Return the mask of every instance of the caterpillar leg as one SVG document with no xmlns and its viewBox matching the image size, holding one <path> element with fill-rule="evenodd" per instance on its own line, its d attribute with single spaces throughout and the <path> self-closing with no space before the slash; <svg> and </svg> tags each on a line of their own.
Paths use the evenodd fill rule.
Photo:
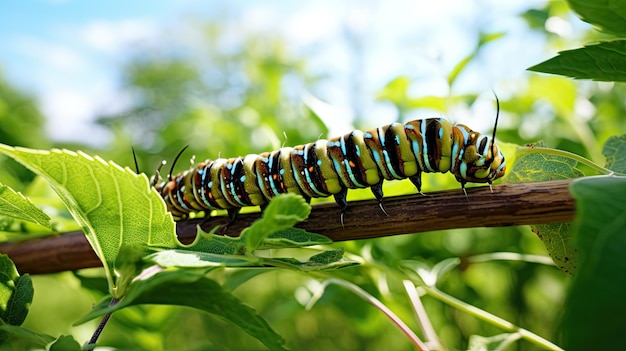
<svg viewBox="0 0 626 351">
<path fill-rule="evenodd" d="M 418 193 L 424 196 L 427 196 L 421 190 L 422 183 L 421 178 L 422 172 L 421 170 L 417 170 L 419 171 L 414 175 L 409 177 L 409 179 L 416 187 L 418 191 Z"/>
<path fill-rule="evenodd" d="M 491 180 L 488 180 L 488 183 L 491 193 L 493 193 L 492 182 Z"/>
<path fill-rule="evenodd" d="M 379 206 L 383 213 L 387 216 L 389 216 L 385 209 L 384 208 L 382 202 L 383 200 L 382 181 L 379 183 L 371 186 L 371 190 L 374 195 L 378 201 L 379 202 Z"/>
<path fill-rule="evenodd" d="M 237 216 L 240 211 L 240 208 L 233 208 L 227 210 L 227 214 L 229 219 L 229 223 L 227 224 L 231 224 L 235 220 Z"/>
<path fill-rule="evenodd" d="M 460 181 L 461 187 L 465 195 L 468 202 L 469 202 L 469 198 L 465 187 L 466 181 L 462 181 L 464 180 Z"/>
<path fill-rule="evenodd" d="M 340 217 L 340 221 L 342 225 L 343 228 L 344 224 L 344 215 L 348 205 L 347 204 L 346 195 L 347 197 L 347 188 L 342 188 L 340 192 L 334 195 L 334 198 L 336 202 L 340 207 L 341 208 Z"/>
<path fill-rule="evenodd" d="M 229 221 L 225 224 L 223 226 L 222 234 L 226 234 L 227 231 L 229 227 L 235 220 L 237 216 L 240 211 L 240 208 L 230 208 L 232 209 L 227 209 L 227 215 L 229 219 Z"/>
</svg>

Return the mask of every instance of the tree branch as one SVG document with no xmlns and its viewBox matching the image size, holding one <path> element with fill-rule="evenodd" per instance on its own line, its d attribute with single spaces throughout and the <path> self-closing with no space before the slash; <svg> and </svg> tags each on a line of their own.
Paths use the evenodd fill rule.
<svg viewBox="0 0 626 351">
<path fill-rule="evenodd" d="M 425 196 L 419 194 L 386 198 L 383 203 L 388 216 L 383 213 L 375 200 L 358 201 L 350 202 L 346 212 L 344 226 L 340 223 L 338 206 L 333 203 L 315 204 L 309 219 L 297 226 L 309 231 L 322 234 L 336 241 L 354 240 L 456 228 L 491 227 L 569 222 L 574 219 L 575 203 L 568 191 L 569 180 L 498 185 L 494 187 L 493 193 L 486 187 L 468 188 L 468 198 L 459 189 L 429 193 Z M 5 253 L 12 259 L 21 273 L 40 274 L 102 266 L 82 232 L 71 232 L 60 235 L 0 245 L 0 253 Z M 190 243 L 196 235 L 196 226 L 201 223 L 204 230 L 209 231 L 212 227 L 229 221 L 224 217 L 215 217 L 208 220 L 196 219 L 176 223 L 178 235 L 181 242 Z M 260 213 L 240 214 L 228 228 L 226 235 L 237 235 L 259 217 Z"/>
</svg>

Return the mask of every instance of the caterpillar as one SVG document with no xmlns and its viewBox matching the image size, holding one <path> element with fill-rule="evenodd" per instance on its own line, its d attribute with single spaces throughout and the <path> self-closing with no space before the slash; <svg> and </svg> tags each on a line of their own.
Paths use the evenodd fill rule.
<svg viewBox="0 0 626 351">
<path fill-rule="evenodd" d="M 346 200 L 347 189 L 370 188 L 384 213 L 382 184 L 383 180 L 409 179 L 421 194 L 421 173 L 426 172 L 451 172 L 457 179 L 466 195 L 465 186 L 466 182 L 489 183 L 505 174 L 506 168 L 505 159 L 495 142 L 495 134 L 499 112 L 499 105 L 492 137 L 483 135 L 462 124 L 453 125 L 444 118 L 434 118 L 410 121 L 404 124 L 394 123 L 365 131 L 356 130 L 342 136 L 291 147 L 283 147 L 275 151 L 241 157 L 207 160 L 174 176 L 170 174 L 165 180 L 156 172 L 151 183 L 165 200 L 168 209 L 176 219 L 186 218 L 189 213 L 211 210 L 226 209 L 232 221 L 243 206 L 265 206 L 270 199 L 280 194 L 289 192 L 299 194 L 308 199 L 333 195 L 336 202 L 341 208 L 341 223 L 348 204 Z"/>
</svg>

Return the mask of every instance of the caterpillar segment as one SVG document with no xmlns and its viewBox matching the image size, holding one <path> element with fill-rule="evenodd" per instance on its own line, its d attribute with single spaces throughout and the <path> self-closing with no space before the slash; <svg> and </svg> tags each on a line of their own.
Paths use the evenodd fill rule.
<svg viewBox="0 0 626 351">
<path fill-rule="evenodd" d="M 404 124 L 396 123 L 365 131 L 356 130 L 342 136 L 293 147 L 284 147 L 274 151 L 255 155 L 225 159 L 208 160 L 164 180 L 156 173 L 152 183 L 164 199 L 169 210 L 175 218 L 180 219 L 194 212 L 226 209 L 232 221 L 241 207 L 250 206 L 265 206 L 270 199 L 282 193 L 294 193 L 302 195 L 306 199 L 333 196 L 341 209 L 341 223 L 348 204 L 346 200 L 347 189 L 370 188 L 384 213 L 382 184 L 384 180 L 410 179 L 421 194 L 421 173 L 452 172 L 465 193 L 465 183 L 487 183 L 491 186 L 492 181 L 503 176 L 506 170 L 505 158 L 495 143 L 495 126 L 493 137 L 482 135 L 461 124 L 453 125 L 442 117 L 411 121 Z"/>
</svg>

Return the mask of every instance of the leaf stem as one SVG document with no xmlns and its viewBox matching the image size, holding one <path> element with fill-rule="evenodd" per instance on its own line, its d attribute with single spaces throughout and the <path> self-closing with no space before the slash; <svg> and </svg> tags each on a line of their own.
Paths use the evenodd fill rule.
<svg viewBox="0 0 626 351">
<path fill-rule="evenodd" d="M 103 317 L 88 343 L 85 347 L 84 349 L 89 351 L 94 349 L 97 341 L 101 333 L 106 325 L 112 314 L 112 312 L 109 312 Z M 115 306 L 120 300 L 120 299 L 113 297 L 110 303 L 109 302 L 109 307 Z"/>
</svg>

